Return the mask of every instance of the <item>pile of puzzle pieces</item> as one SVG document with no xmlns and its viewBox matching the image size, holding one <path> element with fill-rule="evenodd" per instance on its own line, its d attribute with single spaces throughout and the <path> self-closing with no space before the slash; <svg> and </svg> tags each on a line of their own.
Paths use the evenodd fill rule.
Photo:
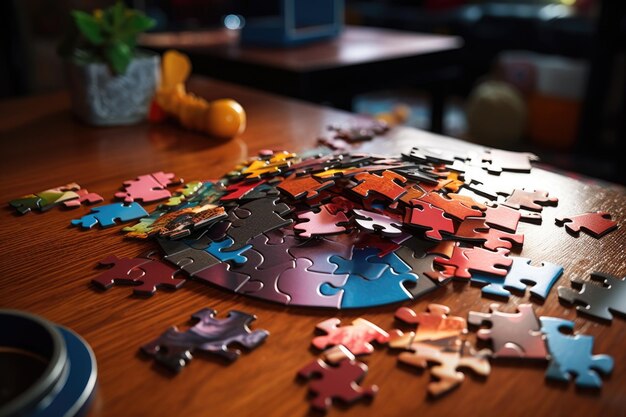
<svg viewBox="0 0 626 417">
<path fill-rule="evenodd" d="M 408 333 L 394 328 L 389 333 L 364 318 L 355 319 L 351 325 L 340 326 L 340 320 L 335 318 L 320 322 L 316 328 L 326 334 L 313 338 L 312 345 L 322 351 L 320 357 L 298 371 L 298 375 L 303 378 L 315 378 L 310 384 L 309 389 L 314 395 L 311 401 L 312 408 L 324 411 L 330 407 L 334 399 L 349 403 L 365 397 L 373 397 L 378 391 L 378 386 L 374 385 L 364 388 L 359 385 L 368 370 L 366 363 L 356 360 L 356 356 L 368 355 L 374 352 L 373 343 L 404 351 L 398 355 L 398 361 L 413 367 L 430 370 L 433 379 L 428 385 L 428 395 L 435 397 L 442 395 L 459 386 L 465 378 L 461 370 L 470 370 L 478 376 L 487 377 L 491 371 L 491 358 L 496 365 L 498 359 L 511 358 L 522 360 L 543 361 L 547 363 L 546 378 L 567 383 L 573 378 L 577 387 L 598 388 L 603 384 L 599 376 L 610 374 L 614 366 L 612 357 L 602 354 L 593 354 L 593 336 L 565 334 L 560 330 L 574 330 L 574 322 L 554 317 L 536 317 L 531 304 L 520 304 L 516 313 L 501 312 L 497 304 L 492 304 L 490 313 L 470 312 L 468 321 L 461 317 L 449 315 L 450 309 L 444 305 L 430 304 L 426 312 L 418 312 L 406 307 L 399 308 L 395 314 L 396 319 L 414 327 Z M 477 338 L 490 342 L 491 348 L 477 351 L 468 339 L 468 323 L 479 328 Z"/>
<path fill-rule="evenodd" d="M 174 174 L 154 173 L 125 183 L 125 190 L 115 195 L 125 202 L 97 207 L 73 224 L 91 227 L 98 223 L 107 227 L 118 219 L 140 218 L 139 223 L 123 228 L 129 238 L 156 239 L 170 268 L 154 252 L 134 259 L 107 258 L 101 263 L 114 266 L 93 281 L 105 289 L 116 283 L 133 285 L 137 294 L 151 295 L 159 287 L 179 288 L 186 276 L 242 294 L 289 305 L 340 308 L 367 307 L 415 299 L 455 279 L 480 285 L 484 294 L 508 298 L 510 291 L 524 292 L 531 283 L 530 294 L 543 300 L 564 270 L 561 266 L 546 261 L 534 267 L 529 259 L 511 256 L 511 248 L 523 245 L 524 236 L 516 232 L 520 221 L 540 223 L 543 206 L 558 204 L 546 191 L 529 190 L 492 191 L 470 171 L 531 170 L 532 155 L 493 150 L 481 155 L 450 155 L 434 149 L 414 148 L 399 158 L 353 153 L 310 153 L 299 156 L 293 153 L 266 151 L 237 167 L 219 180 L 190 182 L 173 194 L 166 188 L 173 183 Z M 583 230 L 600 237 L 617 226 L 605 213 L 588 213 L 561 220 L 573 233 Z M 168 199 L 148 215 L 136 200 L 145 202 Z M 486 204 L 459 192 L 465 188 L 491 201 Z"/>
</svg>

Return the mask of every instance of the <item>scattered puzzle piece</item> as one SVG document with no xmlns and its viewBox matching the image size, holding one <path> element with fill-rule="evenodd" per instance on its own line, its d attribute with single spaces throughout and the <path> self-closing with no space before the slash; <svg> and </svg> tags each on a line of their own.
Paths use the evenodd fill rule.
<svg viewBox="0 0 626 417">
<path fill-rule="evenodd" d="M 250 330 L 249 326 L 252 321 L 256 320 L 256 316 L 238 311 L 231 311 L 225 319 L 215 319 L 216 310 L 205 308 L 192 315 L 192 319 L 198 321 L 194 326 L 183 332 L 179 331 L 175 326 L 170 328 L 156 339 L 140 348 L 143 352 L 153 357 L 160 363 L 178 373 L 192 358 L 191 354 L 196 350 L 217 354 L 231 361 L 236 360 L 240 355 L 240 350 L 232 350 L 227 347 L 233 343 L 237 343 L 249 349 L 257 348 L 270 334 L 264 330 Z"/>
<path fill-rule="evenodd" d="M 81 197 L 76 193 L 81 187 L 75 183 L 70 183 L 65 185 L 46 190 L 33 194 L 26 195 L 14 200 L 10 201 L 9 205 L 16 209 L 21 214 L 25 214 L 28 212 L 33 210 L 44 211 L 48 210 L 58 205 Z"/>
<path fill-rule="evenodd" d="M 92 282 L 105 289 L 109 288 L 115 284 L 121 284 L 134 285 L 133 292 L 138 295 L 153 295 L 159 287 L 166 287 L 172 289 L 176 289 L 183 285 L 186 280 L 173 278 L 180 271 L 176 268 L 173 268 L 166 264 L 158 260 L 152 259 L 148 256 L 136 258 L 120 258 L 112 255 L 100 261 L 100 265 L 111 265 L 112 267 L 91 280 Z"/>
<path fill-rule="evenodd" d="M 304 237 L 318 236 L 334 234 L 345 232 L 347 230 L 345 226 L 348 222 L 348 219 L 342 211 L 338 211 L 333 214 L 329 210 L 326 204 L 320 207 L 318 212 L 309 211 L 298 215 L 298 220 L 306 220 L 303 222 L 299 223 L 294 226 L 294 230 L 299 231 L 299 236 Z"/>
<path fill-rule="evenodd" d="M 569 382 L 573 375 L 577 386 L 592 388 L 601 388 L 602 383 L 598 373 L 610 374 L 614 365 L 613 359 L 607 355 L 592 355 L 594 338 L 587 335 L 569 335 L 562 333 L 561 329 L 574 330 L 574 322 L 554 317 L 541 317 L 541 330 L 546 336 L 547 343 L 551 358 L 546 374 L 546 378 L 560 381 Z"/>
<path fill-rule="evenodd" d="M 399 355 L 398 360 L 409 365 L 421 368 L 427 368 L 429 362 L 436 363 L 430 369 L 430 374 L 438 380 L 428 384 L 428 393 L 433 396 L 439 396 L 444 394 L 457 387 L 464 381 L 465 377 L 463 373 L 458 371 L 458 369 L 469 368 L 478 375 L 487 376 L 491 370 L 486 351 L 475 352 L 475 351 L 468 342 L 457 341 L 455 345 L 448 347 L 437 346 L 424 343 L 417 343 L 412 345 L 414 352 L 404 352 Z"/>
<path fill-rule="evenodd" d="M 410 342 L 433 342 L 438 340 L 455 338 L 467 333 L 467 323 L 464 318 L 456 316 L 448 316 L 450 310 L 448 306 L 432 303 L 428 305 L 426 312 L 417 313 L 413 310 L 406 307 L 402 307 L 396 310 L 395 317 L 404 322 L 410 324 L 417 324 L 416 331 L 411 333 Z"/>
<path fill-rule="evenodd" d="M 558 205 L 558 198 L 548 198 L 548 192 L 544 191 L 531 191 L 515 189 L 511 195 L 506 200 L 503 204 L 506 206 L 517 209 L 525 209 L 535 211 L 542 211 L 544 205 Z"/>
<path fill-rule="evenodd" d="M 554 284 L 563 273 L 563 267 L 549 262 L 544 262 L 538 267 L 530 265 L 531 260 L 526 258 L 512 258 L 513 262 L 509 271 L 504 278 L 477 274 L 472 275 L 472 282 L 488 284 L 482 288 L 482 293 L 484 294 L 508 298 L 511 295 L 509 289 L 524 292 L 527 284 L 531 285 L 530 294 L 544 301 L 550 290 Z"/>
<path fill-rule="evenodd" d="M 491 340 L 493 347 L 493 357 L 507 357 L 541 359 L 546 359 L 548 355 L 546 348 L 539 321 L 535 315 L 531 304 L 519 304 L 517 313 L 506 313 L 499 311 L 499 304 L 491 304 L 490 309 L 491 313 L 486 313 L 470 311 L 468 321 L 475 326 L 490 324 L 491 328 L 483 328 L 478 331 L 477 338 L 485 340 Z"/>
<path fill-rule="evenodd" d="M 384 236 L 398 236 L 402 234 L 401 226 L 403 222 L 397 221 L 387 216 L 365 210 L 353 209 L 353 212 L 356 214 L 355 221 L 362 229 L 372 232 L 379 232 Z"/>
<path fill-rule="evenodd" d="M 90 214 L 83 216 L 79 219 L 72 220 L 71 224 L 76 226 L 79 225 L 85 229 L 89 229 L 98 224 L 102 227 L 107 227 L 114 226 L 117 220 L 124 222 L 138 219 L 149 215 L 138 203 L 131 203 L 128 205 L 121 203 L 114 203 L 114 204 L 99 206 L 92 208 Z"/>
<path fill-rule="evenodd" d="M 466 206 L 466 204 L 458 199 L 449 199 L 444 197 L 440 194 L 435 192 L 430 192 L 420 198 L 421 201 L 432 206 L 440 209 L 450 216 L 458 220 L 462 220 L 472 216 L 482 216 L 483 214 L 481 210 L 471 208 Z"/>
<path fill-rule="evenodd" d="M 329 346 L 342 345 L 348 349 L 353 355 L 369 354 L 374 351 L 374 346 L 370 343 L 373 341 L 383 344 L 389 340 L 389 334 L 369 321 L 362 318 L 358 318 L 352 321 L 352 325 L 339 327 L 340 319 L 332 318 L 319 323 L 315 328 L 324 331 L 326 335 L 315 337 L 312 342 L 315 347 L 321 350 L 325 349 Z"/>
<path fill-rule="evenodd" d="M 403 195 L 406 191 L 401 184 L 406 183 L 406 178 L 401 175 L 389 170 L 384 170 L 381 175 L 377 175 L 368 173 L 361 173 L 354 176 L 355 179 L 361 182 L 350 190 L 366 198 L 369 196 L 370 191 L 374 192 L 379 195 L 383 196 L 392 201 L 395 201 Z"/>
<path fill-rule="evenodd" d="M 171 173 L 155 172 L 155 173 L 139 176 L 133 180 L 124 181 L 124 191 L 116 193 L 115 197 L 119 199 L 123 199 L 126 203 L 130 203 L 136 200 L 140 200 L 145 203 L 156 201 L 168 198 L 172 196 L 170 191 L 165 188 L 180 181 L 173 181 L 175 175 Z"/>
<path fill-rule="evenodd" d="M 351 403 L 362 398 L 375 396 L 378 391 L 378 387 L 374 385 L 366 388 L 361 387 L 359 384 L 367 372 L 368 368 L 364 363 L 347 359 L 342 360 L 336 365 L 329 365 L 320 359 L 316 359 L 308 365 L 299 370 L 298 375 L 303 378 L 310 379 L 314 377 L 318 378 L 309 383 L 309 389 L 315 396 L 311 401 L 311 405 L 314 409 L 325 411 L 331 406 L 334 399 L 338 399 L 347 403 Z"/>
<path fill-rule="evenodd" d="M 297 176 L 293 174 L 278 184 L 277 188 L 285 193 L 295 199 L 299 199 L 304 197 L 308 199 L 314 198 L 318 196 L 320 191 L 334 185 L 334 182 L 327 179 L 323 182 L 316 180 L 314 176 Z"/>
<path fill-rule="evenodd" d="M 89 190 L 83 189 L 73 191 L 77 194 L 78 198 L 63 201 L 63 205 L 68 208 L 74 208 L 79 206 L 84 203 L 91 204 L 95 204 L 104 201 L 103 197 L 96 193 L 91 193 L 87 191 Z"/>
<path fill-rule="evenodd" d="M 617 227 L 617 222 L 611 220 L 611 215 L 608 213 L 599 211 L 597 212 L 589 213 L 573 216 L 555 219 L 556 223 L 560 226 L 564 224 L 566 229 L 577 236 L 581 230 L 594 237 L 599 238 L 616 229 Z"/>
<path fill-rule="evenodd" d="M 463 248 L 459 246 L 455 246 L 452 255 L 449 259 L 438 257 L 434 259 L 435 263 L 441 265 L 455 267 L 454 273 L 454 277 L 464 279 L 469 279 L 472 275 L 471 271 L 481 272 L 501 276 L 505 276 L 507 272 L 506 268 L 512 264 L 512 258 L 507 257 L 509 250 L 501 248 L 494 252 L 477 247 L 469 248 Z"/>
<path fill-rule="evenodd" d="M 416 226 L 427 229 L 425 235 L 430 238 L 436 240 L 442 240 L 441 232 L 454 233 L 454 224 L 451 219 L 444 216 L 444 211 L 429 204 L 416 203 L 414 208 L 407 209 L 407 216 L 405 220 L 405 224 Z"/>
<path fill-rule="evenodd" d="M 603 320 L 612 321 L 615 312 L 626 316 L 626 277 L 620 279 L 614 276 L 599 272 L 595 272 L 591 274 L 592 281 L 599 281 L 600 285 L 594 284 L 590 281 L 586 281 L 574 278 L 571 281 L 573 286 L 580 288 L 579 291 L 565 287 L 559 287 L 558 290 L 559 299 L 571 304 L 573 303 L 580 304 L 575 308 L 580 312 Z"/>
</svg>

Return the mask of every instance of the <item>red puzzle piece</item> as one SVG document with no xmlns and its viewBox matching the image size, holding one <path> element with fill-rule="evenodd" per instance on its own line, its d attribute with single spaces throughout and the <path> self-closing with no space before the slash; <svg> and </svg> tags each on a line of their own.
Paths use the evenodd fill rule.
<svg viewBox="0 0 626 417">
<path fill-rule="evenodd" d="M 277 188 L 295 199 L 305 197 L 309 199 L 317 197 L 320 191 L 333 185 L 335 182 L 327 180 L 323 182 L 318 181 L 315 177 L 310 175 L 298 176 L 293 174 L 278 184 Z"/>
<path fill-rule="evenodd" d="M 297 374 L 301 377 L 309 379 L 314 376 L 319 376 L 319 378 L 311 382 L 308 389 L 316 395 L 311 401 L 312 408 L 323 411 L 328 409 L 332 403 L 332 399 L 339 399 L 347 403 L 350 403 L 365 397 L 373 397 L 378 391 L 378 387 L 375 385 L 365 388 L 358 385 L 367 372 L 368 368 L 364 363 L 348 359 L 344 359 L 335 366 L 326 363 L 320 359 L 316 359 L 308 365 L 301 369 Z"/>
<path fill-rule="evenodd" d="M 298 215 L 298 219 L 308 221 L 296 224 L 293 228 L 299 232 L 299 236 L 306 237 L 334 234 L 345 232 L 347 230 L 345 226 L 339 225 L 342 223 L 348 223 L 348 219 L 344 213 L 340 211 L 335 212 L 335 214 L 331 213 L 326 205 L 321 205 L 318 213 L 311 211 L 306 212 Z"/>
<path fill-rule="evenodd" d="M 112 265 L 112 267 L 92 280 L 92 282 L 100 286 L 106 290 L 115 284 L 125 284 L 136 285 L 133 289 L 134 293 L 138 295 L 151 295 L 155 293 L 158 287 L 164 286 L 171 288 L 178 288 L 186 281 L 183 279 L 175 279 L 174 276 L 179 270 L 158 260 L 152 259 L 148 257 L 130 258 L 120 258 L 112 255 L 98 262 L 102 265 Z"/>
<path fill-rule="evenodd" d="M 608 213 L 599 211 L 578 215 L 555 219 L 557 224 L 561 226 L 565 224 L 566 229 L 572 233 L 577 234 L 579 233 L 581 229 L 593 237 L 599 238 L 617 228 L 617 222 L 611 220 L 611 215 Z"/>
<path fill-rule="evenodd" d="M 221 197 L 220 200 L 225 201 L 238 200 L 243 197 L 250 192 L 255 188 L 260 185 L 266 182 L 266 180 L 258 180 L 260 181 L 246 182 L 241 182 L 230 185 L 225 189 L 227 194 Z"/>
<path fill-rule="evenodd" d="M 428 237 L 435 240 L 442 240 L 441 232 L 454 233 L 454 224 L 451 219 L 444 216 L 444 211 L 429 204 L 425 203 L 422 204 L 416 203 L 414 208 L 407 209 L 407 218 L 404 223 L 428 229 L 425 234 Z"/>
<path fill-rule="evenodd" d="M 479 210 L 470 208 L 457 199 L 448 199 L 435 192 L 429 192 L 429 193 L 421 197 L 420 200 L 433 206 L 441 209 L 449 215 L 459 220 L 462 220 L 470 216 L 475 217 L 483 216 L 483 213 Z"/>
<path fill-rule="evenodd" d="M 312 342 L 315 347 L 322 350 L 329 346 L 342 345 L 355 355 L 365 354 L 369 354 L 373 352 L 374 348 L 371 344 L 372 340 L 381 343 L 386 343 L 389 339 L 389 334 L 369 321 L 362 318 L 358 318 L 353 321 L 352 325 L 339 327 L 340 319 L 336 318 L 331 318 L 318 324 L 316 328 L 327 333 L 326 335 L 315 337 Z"/>
<path fill-rule="evenodd" d="M 354 178 L 361 182 L 350 190 L 364 197 L 368 197 L 370 190 L 384 196 L 390 200 L 395 201 L 407 192 L 402 186 L 394 181 L 397 181 L 403 184 L 406 182 L 406 178 L 401 175 L 389 170 L 384 170 L 381 176 L 367 172 L 358 174 Z"/>
<path fill-rule="evenodd" d="M 511 195 L 506 200 L 503 204 L 512 208 L 519 209 L 521 208 L 536 211 L 542 211 L 543 207 L 541 206 L 550 205 L 557 205 L 558 198 L 548 198 L 548 192 L 539 190 L 530 192 L 530 191 L 515 189 Z"/>
<path fill-rule="evenodd" d="M 449 260 L 438 256 L 433 262 L 440 265 L 457 267 L 454 272 L 454 277 L 458 278 L 467 279 L 471 278 L 470 270 L 492 274 L 500 276 L 506 276 L 507 272 L 505 268 L 511 266 L 513 259 L 506 256 L 511 251 L 501 248 L 494 252 L 484 249 L 476 247 L 472 248 L 464 248 L 456 246 Z"/>
<path fill-rule="evenodd" d="M 522 245 L 524 241 L 524 236 L 520 234 L 514 234 L 491 228 L 487 225 L 484 218 L 466 218 L 459 226 L 455 233 L 455 237 L 472 240 L 481 241 L 484 248 L 494 250 L 501 248 L 511 249 L 513 244 Z"/>
</svg>

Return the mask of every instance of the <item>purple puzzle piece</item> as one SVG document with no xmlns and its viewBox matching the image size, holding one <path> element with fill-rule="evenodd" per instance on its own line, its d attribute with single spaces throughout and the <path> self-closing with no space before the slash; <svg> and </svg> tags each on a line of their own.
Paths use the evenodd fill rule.
<svg viewBox="0 0 626 417">
<path fill-rule="evenodd" d="M 289 252 L 289 248 L 295 246 L 300 242 L 292 235 L 283 235 L 282 243 L 274 244 L 269 244 L 269 237 L 264 234 L 261 234 L 247 243 L 252 244 L 253 248 L 263 256 L 263 262 L 259 267 L 259 269 L 267 269 L 293 260 L 293 256 Z"/>
<path fill-rule="evenodd" d="M 351 259 L 352 249 L 353 245 L 348 245 L 324 238 L 322 239 L 312 239 L 298 246 L 291 247 L 289 251 L 295 258 L 305 258 L 311 260 L 313 264 L 310 268 L 306 268 L 310 271 L 331 274 L 337 269 L 337 264 L 330 262 L 330 256 L 337 255 L 345 259 Z"/>
<path fill-rule="evenodd" d="M 310 259 L 300 258 L 295 261 L 295 268 L 284 271 L 281 275 L 278 282 L 278 289 L 290 296 L 290 300 L 288 304 L 292 305 L 307 306 L 330 307 L 339 309 L 341 306 L 341 300 L 343 296 L 343 290 L 339 290 L 336 294 L 330 295 L 321 294 L 320 287 L 326 283 L 336 287 L 341 287 L 345 285 L 348 279 L 348 274 L 338 275 L 315 272 L 308 270 L 313 264 Z"/>
</svg>

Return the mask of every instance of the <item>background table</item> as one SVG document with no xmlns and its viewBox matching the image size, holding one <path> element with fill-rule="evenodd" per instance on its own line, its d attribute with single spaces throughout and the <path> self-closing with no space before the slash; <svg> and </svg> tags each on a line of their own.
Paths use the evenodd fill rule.
<svg viewBox="0 0 626 417">
<path fill-rule="evenodd" d="M 226 30 L 216 30 L 189 32 L 144 34 L 140 40 L 142 46 L 160 51 L 172 48 L 184 51 L 190 56 L 196 73 L 318 103 L 326 103 L 344 109 L 351 109 L 353 97 L 357 94 L 388 88 L 419 86 L 430 92 L 432 97 L 431 130 L 441 132 L 445 89 L 451 80 L 459 76 L 463 41 L 458 37 L 416 33 L 368 27 L 347 26 L 336 40 L 289 48 L 271 48 L 240 45 L 238 31 Z"/>
<path fill-rule="evenodd" d="M 153 246 L 152 242 L 125 241 L 117 228 L 83 231 L 69 226 L 70 220 L 89 210 L 85 208 L 16 215 L 7 205 L 0 212 L 0 307 L 28 310 L 76 330 L 93 346 L 99 365 L 99 388 L 91 416 L 301 416 L 309 414 L 305 384 L 295 380 L 295 373 L 317 355 L 309 346 L 317 322 L 337 315 L 346 323 L 360 315 L 388 330 L 398 325 L 392 315 L 399 305 L 340 311 L 280 306 L 191 281 L 176 292 L 161 291 L 149 299 L 133 298 L 129 287 L 117 287 L 101 293 L 88 285 L 97 272 L 94 265 L 107 255 L 134 256 Z M 242 102 L 249 116 L 249 128 L 240 138 L 221 143 L 167 124 L 95 129 L 78 124 L 69 116 L 67 95 L 59 94 L 0 103 L 1 173 L 2 179 L 1 200 L 6 202 L 23 194 L 72 181 L 110 198 L 124 180 L 152 171 L 172 171 L 188 180 L 217 177 L 243 159 L 263 148 L 300 150 L 310 146 L 329 123 L 348 123 L 354 115 L 285 99 L 218 82 L 195 78 L 188 89 L 206 97 L 230 96 Z M 537 313 L 576 320 L 576 330 L 596 336 L 595 352 L 614 355 L 616 366 L 600 392 L 577 390 L 573 384 L 557 384 L 544 380 L 545 365 L 510 361 L 496 362 L 488 379 L 474 378 L 469 371 L 463 385 L 447 396 L 434 401 L 425 399 L 429 373 L 397 366 L 396 355 L 383 346 L 365 359 L 370 368 L 364 384 L 380 384 L 380 393 L 370 405 L 362 401 L 350 408 L 334 407 L 327 415 L 425 416 L 488 415 L 526 416 L 625 415 L 626 352 L 623 338 L 626 322 L 618 317 L 609 325 L 578 317 L 573 309 L 560 305 L 554 289 L 544 304 L 534 303 Z M 502 184 L 543 188 L 560 198 L 558 207 L 543 209 L 543 227 L 522 223 L 519 230 L 527 235 L 521 256 L 564 264 L 566 272 L 557 284 L 568 285 L 566 279 L 599 270 L 622 276 L 626 273 L 625 235 L 626 197 L 622 189 L 608 190 L 537 169 L 530 175 L 502 173 Z M 199 355 L 178 376 L 171 376 L 138 353 L 138 348 L 173 324 L 185 327 L 190 314 L 207 305 L 224 314 L 234 308 L 259 315 L 253 327 L 267 329 L 272 333 L 264 345 L 229 365 L 209 355 Z M 491 300 L 481 297 L 479 288 L 454 282 L 414 302 L 400 303 L 420 311 L 432 302 L 450 305 L 453 314 L 466 317 L 469 310 L 487 311 Z M 583 235 L 576 239 L 554 224 L 554 217 L 595 209 L 609 211 L 622 223 L 619 229 L 599 240 Z M 443 146 L 469 146 L 458 141 L 411 129 L 392 131 L 385 140 L 366 144 L 367 149 L 404 150 L 420 142 Z M 505 308 L 508 312 L 529 298 L 512 297 Z"/>
</svg>

